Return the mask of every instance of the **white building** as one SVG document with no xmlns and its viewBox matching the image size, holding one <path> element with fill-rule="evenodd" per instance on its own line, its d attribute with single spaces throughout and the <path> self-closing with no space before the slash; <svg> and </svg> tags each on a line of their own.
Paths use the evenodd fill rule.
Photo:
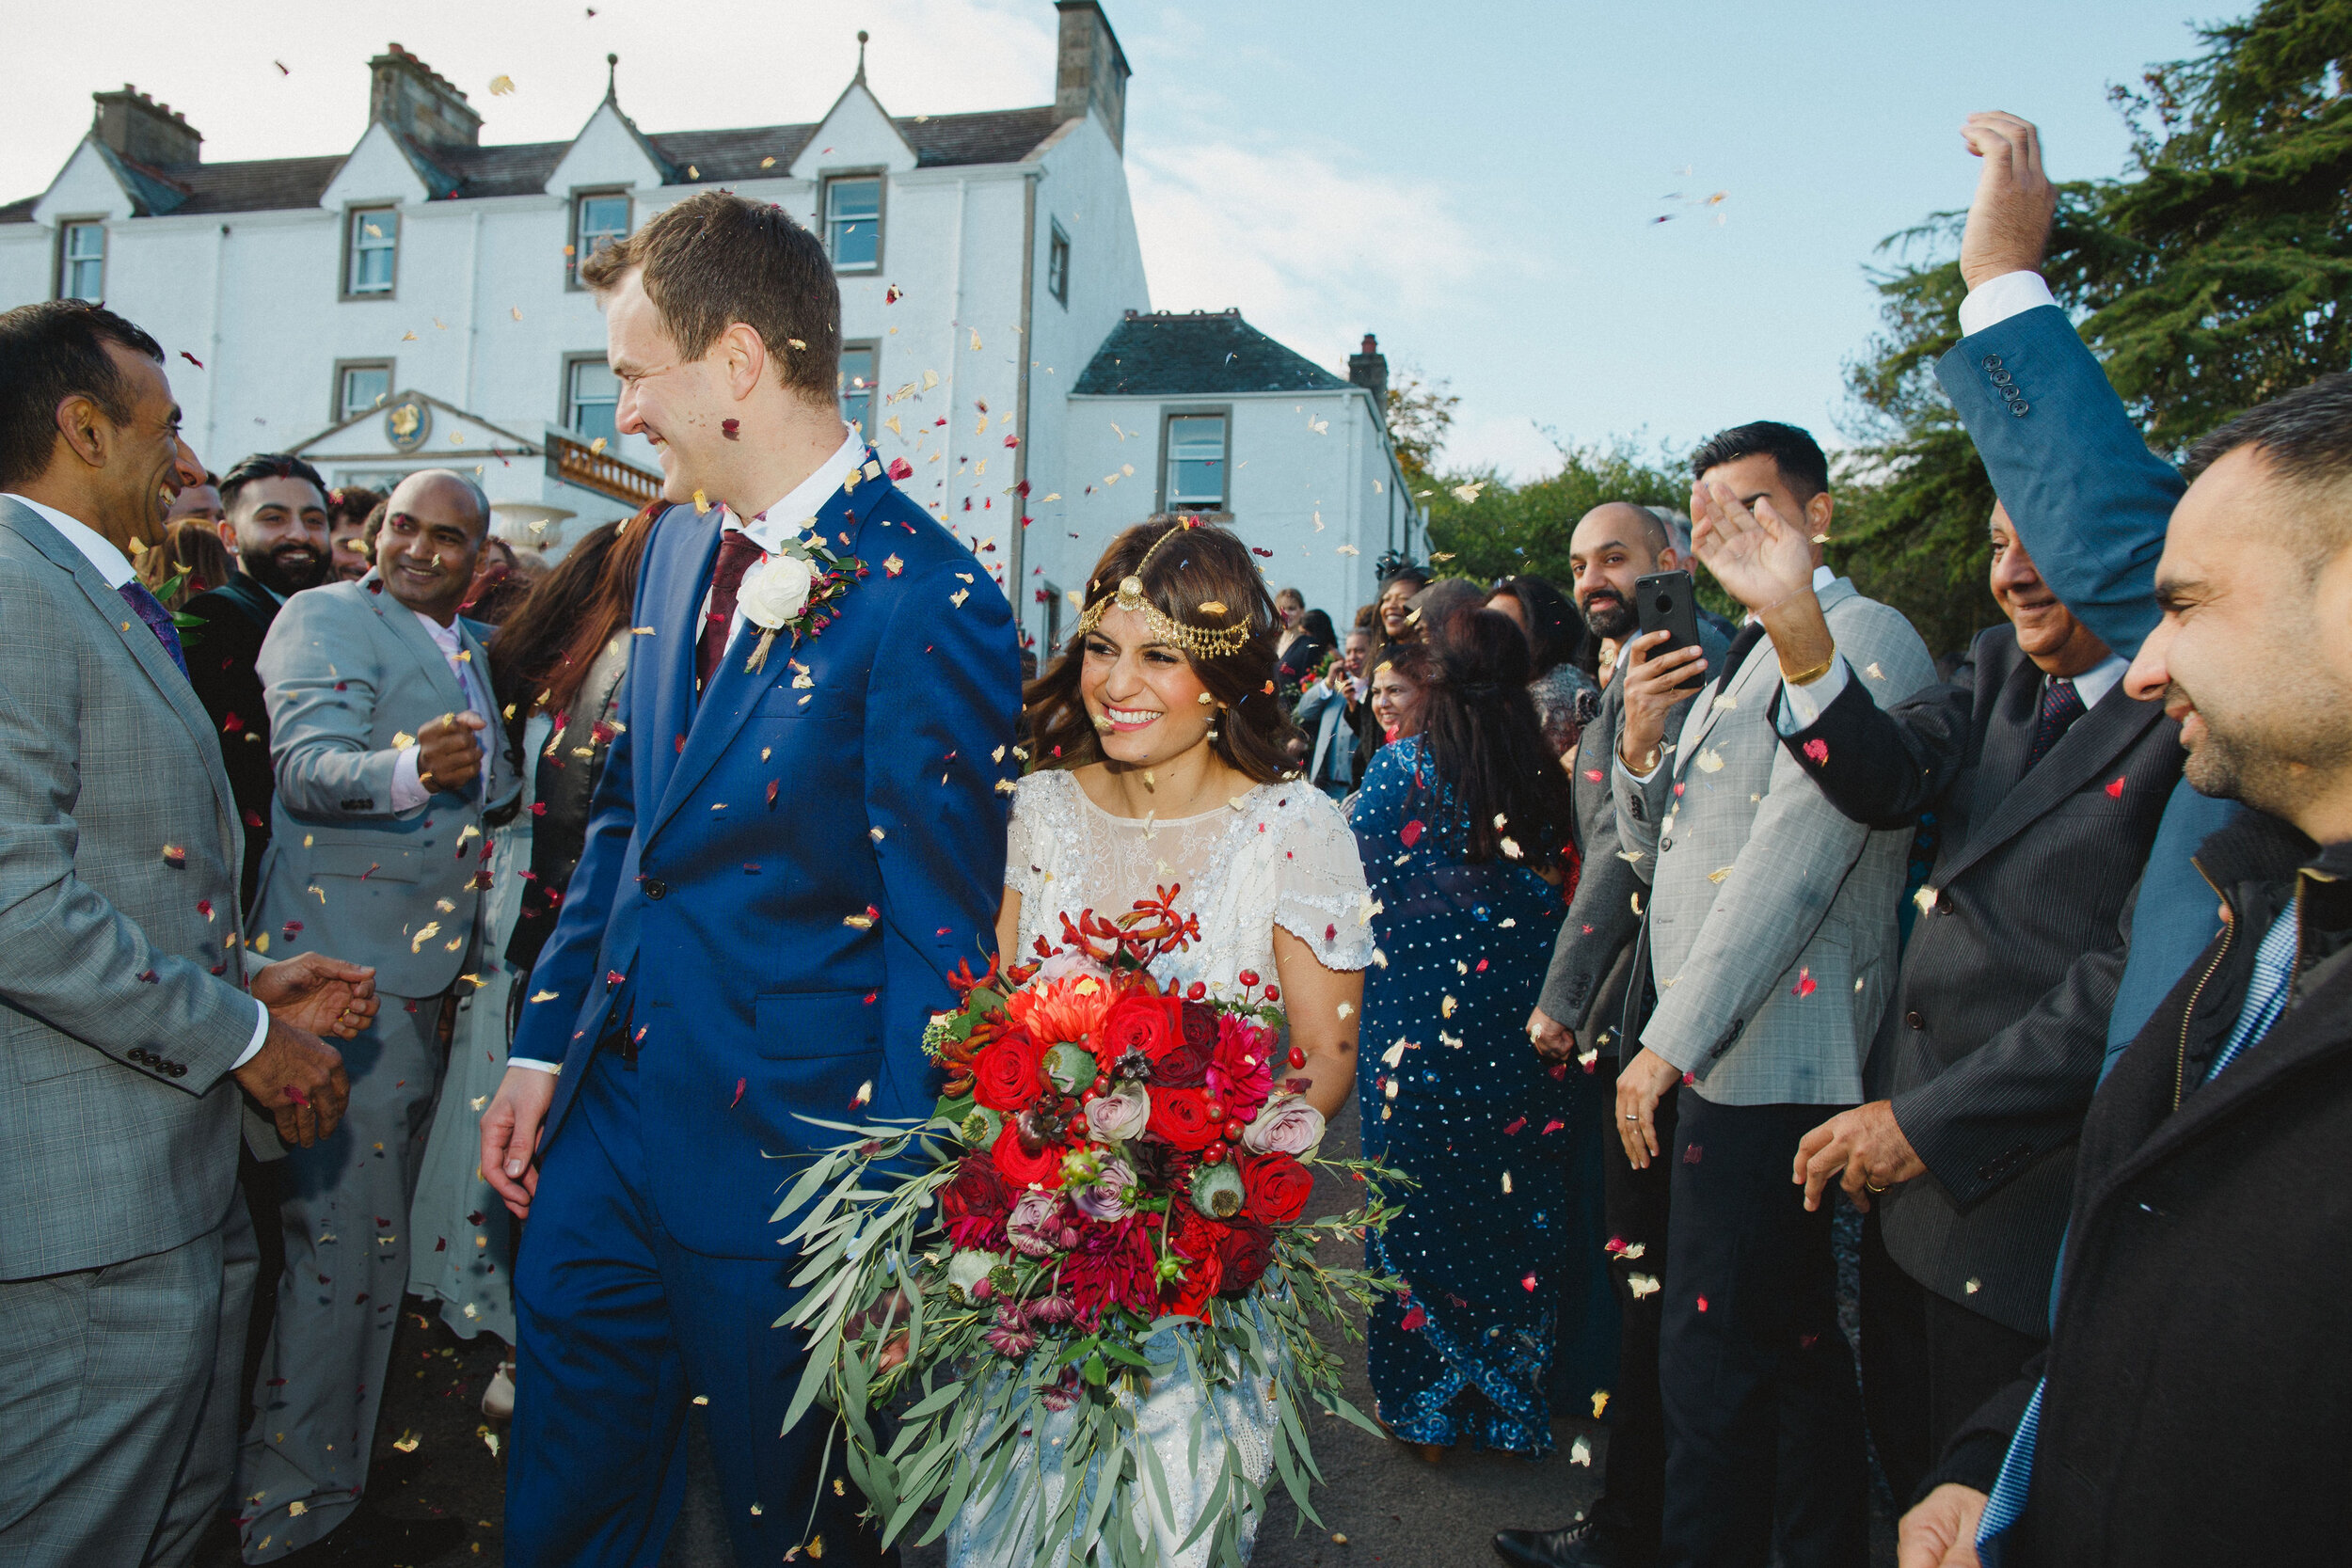
<svg viewBox="0 0 2352 1568">
<path fill-rule="evenodd" d="M 192 445 L 217 470 L 250 450 L 299 451 L 335 482 L 381 483 L 422 466 L 472 467 L 500 510 L 502 532 L 553 546 L 652 498 L 659 467 L 642 438 L 616 435 L 601 315 L 576 279 L 576 260 L 697 189 L 722 186 L 786 208 L 825 238 L 843 288 L 843 407 L 882 451 L 914 467 L 902 486 L 962 535 L 1015 595 L 1031 636 L 1062 628 L 1066 600 L 1110 533 L 1159 508 L 1225 514 L 1272 559 L 1268 570 L 1340 617 L 1372 594 L 1375 559 L 1425 547 L 1377 415 L 1378 356 L 1358 356 L 1353 387 L 1241 325 L 1237 316 L 1152 317 L 1122 158 L 1127 61 L 1096 0 L 1057 0 L 1060 26 L 1056 103 L 977 114 L 891 116 L 857 72 L 819 123 L 647 135 L 625 114 L 612 87 L 570 142 L 484 146 L 466 95 L 396 43 L 370 62 L 370 127 L 348 153 L 207 165 L 186 119 L 132 87 L 98 93 L 92 128 L 44 193 L 0 207 L 0 308 L 56 296 L 101 298 L 164 342 Z M 1204 331 L 1249 344 L 1233 365 L 1193 345 Z"/>
</svg>

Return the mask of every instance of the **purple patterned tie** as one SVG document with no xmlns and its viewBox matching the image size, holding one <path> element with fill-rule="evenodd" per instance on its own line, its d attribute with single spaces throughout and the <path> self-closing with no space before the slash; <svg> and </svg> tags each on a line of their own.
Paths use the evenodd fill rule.
<svg viewBox="0 0 2352 1568">
<path fill-rule="evenodd" d="M 2042 700 L 2038 723 L 2026 766 L 2029 769 L 2056 744 L 2074 721 L 2086 711 L 2072 679 L 2053 676 L 2046 681 Z"/>
<path fill-rule="evenodd" d="M 136 578 L 120 585 L 118 592 L 159 640 L 170 659 L 185 678 L 188 673 L 183 649 L 170 613 L 153 594 Z"/>
</svg>

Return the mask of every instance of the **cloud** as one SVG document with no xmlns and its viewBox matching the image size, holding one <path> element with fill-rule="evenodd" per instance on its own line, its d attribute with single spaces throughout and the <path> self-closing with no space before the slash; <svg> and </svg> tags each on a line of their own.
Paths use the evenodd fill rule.
<svg viewBox="0 0 2352 1568">
<path fill-rule="evenodd" d="M 1319 150 L 1301 148 L 1275 154 L 1213 139 L 1188 145 L 1128 146 L 1129 178 L 1154 309 L 1166 310 L 1240 309 L 1251 325 L 1337 372 L 1364 332 L 1436 314 L 1450 294 L 1523 270 L 1518 258 L 1483 245 L 1454 213 L 1443 187 L 1372 171 Z"/>
<path fill-rule="evenodd" d="M 1482 412 L 1467 402 L 1459 412 L 1441 453 L 1440 466 L 1448 469 L 1469 471 L 1491 466 L 1515 484 L 1546 478 L 1560 471 L 1562 457 L 1552 439 L 1525 414 L 1503 415 Z"/>
</svg>

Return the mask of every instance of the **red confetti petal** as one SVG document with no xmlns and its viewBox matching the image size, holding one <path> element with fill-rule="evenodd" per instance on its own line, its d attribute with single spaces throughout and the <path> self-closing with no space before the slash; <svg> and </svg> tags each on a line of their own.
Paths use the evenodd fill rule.
<svg viewBox="0 0 2352 1568">
<path fill-rule="evenodd" d="M 1692 1166 L 1701 1163 L 1703 1156 L 1703 1145 L 1694 1143 L 1687 1146 L 1684 1151 L 1683 1163 Z"/>
<path fill-rule="evenodd" d="M 1503 1131 L 1506 1135 L 1516 1134 L 1522 1130 L 1526 1124 L 1527 1118 L 1523 1116 L 1516 1118 L 1506 1125 Z"/>
<path fill-rule="evenodd" d="M 1825 740 L 1818 737 L 1804 742 L 1802 748 L 1803 753 L 1818 766 L 1826 766 L 1829 749 Z"/>
<path fill-rule="evenodd" d="M 1598 769 L 1586 769 L 1583 775 L 1588 782 L 1597 784 L 1604 783 L 1604 773 Z"/>
<path fill-rule="evenodd" d="M 246 826 L 258 829 L 263 826 L 263 819 L 255 808 L 248 806 L 242 810 L 242 818 Z"/>
<path fill-rule="evenodd" d="M 1708 1304 L 1707 1296 L 1701 1295 L 1696 1298 L 1696 1309 L 1703 1313 L 1708 1310 Z"/>
<path fill-rule="evenodd" d="M 1799 979 L 1791 989 L 1791 993 L 1801 999 L 1811 995 L 1818 988 L 1818 983 L 1810 976 L 1809 968 L 1801 968 Z"/>
<path fill-rule="evenodd" d="M 730 440 L 739 438 L 740 420 L 731 418 L 722 420 L 723 435 Z"/>
<path fill-rule="evenodd" d="M 179 351 L 181 357 L 184 359 L 199 371 L 204 369 L 203 363 L 186 351 Z"/>
<path fill-rule="evenodd" d="M 899 481 L 912 477 L 914 470 L 912 465 L 902 456 L 893 458 L 886 470 L 889 478 L 895 481 Z"/>
<path fill-rule="evenodd" d="M 739 1077 L 736 1088 L 734 1100 L 730 1103 L 729 1109 L 733 1109 L 742 1101 L 747 1086 L 747 1079 Z"/>
<path fill-rule="evenodd" d="M 1420 819 L 1414 818 L 1407 821 L 1400 832 L 1400 838 L 1405 847 L 1410 848 L 1417 843 L 1423 831 L 1423 825 Z"/>
<path fill-rule="evenodd" d="M 1426 1325 L 1426 1315 L 1419 1305 L 1415 1305 L 1405 1314 L 1400 1323 L 1400 1329 L 1407 1332 L 1418 1331 Z"/>
<path fill-rule="evenodd" d="M 199 899 L 197 906 L 198 911 L 209 921 L 214 917 L 214 907 L 210 899 Z"/>
<path fill-rule="evenodd" d="M 1522 1277 L 1520 1284 L 1524 1290 L 1532 1293 L 1537 1289 L 1537 1276 L 1532 1272 Z"/>
<path fill-rule="evenodd" d="M 1551 1119 L 1547 1121 L 1541 1132 L 1541 1135 L 1548 1135 L 1564 1128 L 1566 1124 L 1563 1121 L 1556 1119 Z"/>
<path fill-rule="evenodd" d="M 233 711 L 225 714 L 220 726 L 224 734 L 234 734 L 242 732 L 245 727 L 242 718 Z"/>
<path fill-rule="evenodd" d="M 2106 795 L 2112 799 L 2120 799 L 2124 787 L 2125 781 L 2123 777 L 2119 776 L 2105 786 Z"/>
</svg>

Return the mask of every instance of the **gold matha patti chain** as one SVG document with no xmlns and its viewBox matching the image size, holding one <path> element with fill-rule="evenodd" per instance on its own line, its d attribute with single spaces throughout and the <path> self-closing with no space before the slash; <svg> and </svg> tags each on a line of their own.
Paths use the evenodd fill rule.
<svg viewBox="0 0 2352 1568">
<path fill-rule="evenodd" d="M 1085 611 L 1077 626 L 1081 636 L 1094 631 L 1109 609 L 1142 614 L 1154 640 L 1182 649 L 1194 659 L 1227 657 L 1238 652 L 1248 641 L 1252 630 L 1248 623 L 1233 627 L 1211 627 L 1195 626 L 1173 620 L 1147 598 L 1141 574 L 1145 566 L 1161 546 L 1186 531 L 1184 526 L 1168 530 L 1148 550 L 1130 574 L 1122 578 L 1113 594 L 1098 600 Z M 1224 605 L 1213 601 L 1202 606 L 1226 613 Z"/>
</svg>

